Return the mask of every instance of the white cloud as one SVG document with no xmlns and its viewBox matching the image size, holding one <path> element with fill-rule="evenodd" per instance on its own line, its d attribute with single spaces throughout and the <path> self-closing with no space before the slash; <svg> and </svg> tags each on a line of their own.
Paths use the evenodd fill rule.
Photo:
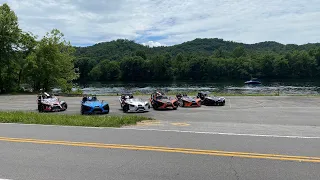
<svg viewBox="0 0 320 180">
<path fill-rule="evenodd" d="M 151 41 L 149 41 L 145 43 L 142 43 L 142 45 L 152 47 L 165 46 L 167 45 L 163 44 L 160 44 L 162 43 Z"/>
<path fill-rule="evenodd" d="M 154 46 L 161 45 L 170 45 L 180 43 L 198 38 L 220 38 L 247 43 L 254 43 L 264 41 L 277 41 L 283 43 L 293 43 L 302 44 L 310 42 L 320 42 L 320 21 L 318 20 L 320 16 L 320 0 L 309 0 L 308 2 L 297 0 L 236 0 L 142 0 L 138 1 L 132 0 L 110 0 L 106 1 L 92 0 L 0 0 L 0 3 L 8 3 L 18 16 L 21 28 L 26 31 L 30 31 L 37 35 L 42 36 L 47 32 L 54 28 L 61 30 L 65 35 L 67 40 L 76 45 L 82 44 L 90 44 L 122 38 L 130 39 L 142 43 Z"/>
</svg>

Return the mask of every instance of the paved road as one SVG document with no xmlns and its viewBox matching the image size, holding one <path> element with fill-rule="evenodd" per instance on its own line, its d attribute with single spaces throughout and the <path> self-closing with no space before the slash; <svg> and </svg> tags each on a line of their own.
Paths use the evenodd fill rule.
<svg viewBox="0 0 320 180">
<path fill-rule="evenodd" d="M 32 125 L 0 124 L 0 178 L 11 179 L 133 179 L 236 179 L 320 179 L 320 150 L 320 98 L 294 97 L 228 97 L 225 107 L 180 108 L 176 111 L 151 111 L 142 115 L 154 117 L 156 121 L 138 123 L 138 125 L 121 128 L 91 128 Z M 0 110 L 18 110 L 35 111 L 36 106 L 29 106 L 35 103 L 34 96 L 0 96 Z M 63 98 L 69 103 L 69 109 L 65 113 L 74 114 L 79 112 L 79 105 L 81 98 Z M 109 102 L 111 106 L 111 114 L 122 114 L 116 97 L 101 97 Z M 262 153 L 262 155 L 257 155 L 253 153 Z M 282 155 L 275 157 L 274 154 Z M 138 145 L 147 147 L 136 147 Z"/>
<path fill-rule="evenodd" d="M 29 125 L 0 124 L 0 131 L 0 178 L 4 178 L 16 180 L 21 179 L 32 179 L 36 180 L 45 179 L 138 179 L 222 179 L 230 180 L 247 179 L 320 179 L 320 146 L 319 139 L 280 138 L 199 134 L 175 132 L 142 131 L 130 129 L 65 127 Z M 286 160 L 287 155 L 293 156 L 319 157 L 315 162 L 295 161 L 293 157 Z M 197 154 L 187 149 L 219 151 L 219 155 L 207 153 Z M 148 147 L 137 149 L 120 146 L 121 145 L 139 145 Z M 273 154 L 286 155 L 275 159 L 268 159 Z M 251 153 L 263 153 L 262 158 L 258 158 Z M 247 156 L 241 158 L 241 152 L 248 152 Z M 172 150 L 167 148 L 157 149 L 157 147 L 181 148 Z M 15 138 L 23 138 L 13 140 L 6 137 Z M 231 152 L 236 152 L 231 156 L 227 155 Z M 181 149 L 188 153 L 180 153 Z M 55 140 L 42 142 L 41 140 Z M 96 145 L 91 143 L 100 143 Z"/>
</svg>

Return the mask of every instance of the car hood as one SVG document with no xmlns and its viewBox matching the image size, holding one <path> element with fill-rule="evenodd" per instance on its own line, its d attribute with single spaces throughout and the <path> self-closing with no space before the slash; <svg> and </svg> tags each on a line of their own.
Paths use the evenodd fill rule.
<svg viewBox="0 0 320 180">
<path fill-rule="evenodd" d="M 55 104 L 60 104 L 59 100 L 56 98 L 49 98 L 47 99 L 43 99 L 41 102 L 45 104 L 52 104 L 50 105 Z"/>
<path fill-rule="evenodd" d="M 170 97 L 169 98 L 161 99 L 156 100 L 159 101 L 163 103 L 169 103 L 173 101 L 174 100 L 176 99 Z"/>
<path fill-rule="evenodd" d="M 97 106 L 103 106 L 109 104 L 107 102 L 97 101 L 85 101 L 87 102 L 83 103 L 83 105 L 92 107 Z"/>
<path fill-rule="evenodd" d="M 196 99 L 189 97 L 184 96 L 184 97 L 181 98 L 185 101 L 194 102 L 196 101 Z"/>
<path fill-rule="evenodd" d="M 134 105 L 144 105 L 148 102 L 146 101 L 141 100 L 143 99 L 132 98 L 134 99 L 128 99 L 127 98 L 126 103 Z"/>
<path fill-rule="evenodd" d="M 207 99 L 214 100 L 224 100 L 226 98 L 222 97 L 206 97 Z"/>
</svg>

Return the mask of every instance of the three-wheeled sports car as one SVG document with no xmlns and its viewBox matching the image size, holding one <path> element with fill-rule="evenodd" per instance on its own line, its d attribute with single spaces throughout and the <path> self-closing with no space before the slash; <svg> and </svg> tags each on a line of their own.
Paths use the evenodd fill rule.
<svg viewBox="0 0 320 180">
<path fill-rule="evenodd" d="M 65 111 L 67 108 L 67 103 L 64 101 L 59 101 L 61 100 L 53 95 L 51 95 L 46 92 L 43 93 L 38 95 L 37 97 L 38 111 L 41 112 L 50 112 Z"/>
<path fill-rule="evenodd" d="M 98 100 L 96 96 L 84 96 L 81 102 L 81 114 L 108 114 L 109 112 L 109 104 L 103 100 L 102 101 Z"/>
<path fill-rule="evenodd" d="M 151 94 L 150 101 L 153 108 L 153 109 L 157 110 L 162 109 L 171 109 L 176 110 L 178 107 L 178 102 L 176 98 L 169 97 L 164 94 L 165 93 L 160 92 L 156 92 Z"/>
<path fill-rule="evenodd" d="M 191 98 L 193 97 L 191 97 L 186 94 L 179 94 L 177 95 L 176 95 L 180 107 L 200 107 L 201 105 L 201 99 L 197 97 Z"/>
<path fill-rule="evenodd" d="M 203 105 L 210 106 L 224 106 L 225 104 L 225 98 L 223 97 L 217 97 L 215 96 L 211 97 L 207 96 L 207 94 L 203 92 L 200 92 L 199 91 L 198 96 L 201 100 L 201 104 Z"/>
<path fill-rule="evenodd" d="M 150 107 L 150 105 L 148 101 L 143 101 L 142 99 L 138 98 L 134 98 L 132 94 L 133 93 L 123 93 L 119 98 L 120 105 L 123 110 L 124 113 L 129 112 L 144 112 L 149 111 Z"/>
</svg>

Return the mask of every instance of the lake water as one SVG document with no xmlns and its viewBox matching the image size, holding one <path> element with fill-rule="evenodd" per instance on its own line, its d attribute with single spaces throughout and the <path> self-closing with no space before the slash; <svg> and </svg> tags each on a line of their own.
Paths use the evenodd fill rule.
<svg viewBox="0 0 320 180">
<path fill-rule="evenodd" d="M 242 94 L 269 94 L 280 93 L 280 95 L 315 95 L 320 94 L 320 80 L 301 80 L 297 81 L 271 80 L 261 80 L 262 84 L 260 85 L 245 85 L 243 81 L 221 81 L 213 82 L 215 81 L 207 82 L 165 82 L 137 83 L 127 83 L 123 82 L 113 83 L 92 83 L 85 85 L 79 85 L 85 94 L 107 94 L 112 93 L 133 92 L 150 93 L 156 90 L 160 90 L 165 92 L 169 91 L 182 92 L 192 92 L 196 91 L 217 92 L 221 93 Z"/>
</svg>

